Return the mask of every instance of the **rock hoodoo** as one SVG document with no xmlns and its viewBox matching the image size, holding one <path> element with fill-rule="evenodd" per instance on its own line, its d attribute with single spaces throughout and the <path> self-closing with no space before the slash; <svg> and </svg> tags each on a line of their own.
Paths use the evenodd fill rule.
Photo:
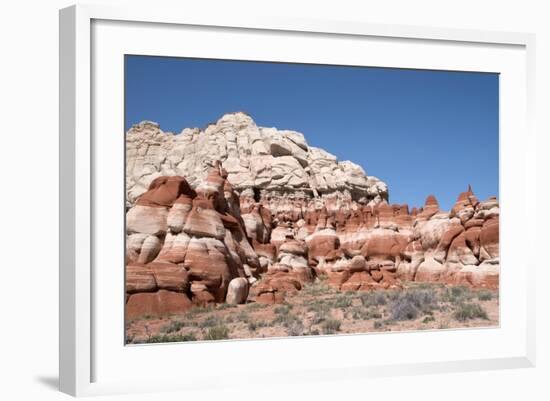
<svg viewBox="0 0 550 401">
<path fill-rule="evenodd" d="M 177 313 L 197 304 L 220 302 L 241 303 L 252 297 L 258 302 L 276 303 L 318 277 L 325 278 L 330 285 L 343 291 L 367 290 L 377 288 L 400 288 L 402 281 L 436 281 L 497 289 L 499 281 L 499 206 L 496 197 L 480 202 L 470 188 L 459 195 L 451 212 L 441 211 L 435 196 L 429 195 L 423 207 L 410 210 L 407 205 L 389 205 L 387 186 L 377 178 L 367 175 L 361 167 L 351 162 L 339 162 L 336 157 L 321 149 L 310 147 L 300 132 L 258 127 L 244 112 L 225 115 L 205 129 L 185 129 L 178 135 L 162 132 L 156 123 L 143 122 L 131 128 L 127 134 L 127 246 L 126 286 L 128 315 Z"/>
</svg>

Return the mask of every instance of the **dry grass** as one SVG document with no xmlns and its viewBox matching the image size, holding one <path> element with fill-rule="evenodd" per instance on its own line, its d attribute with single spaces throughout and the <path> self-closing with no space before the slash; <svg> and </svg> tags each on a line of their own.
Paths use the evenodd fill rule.
<svg viewBox="0 0 550 401">
<path fill-rule="evenodd" d="M 426 283 L 405 283 L 405 289 L 397 290 L 362 292 L 341 292 L 330 288 L 322 281 L 316 281 L 293 296 L 287 297 L 285 304 L 271 305 L 252 303 L 233 306 L 223 304 L 204 308 L 194 308 L 184 314 L 160 319 L 149 316 L 127 323 L 127 343 L 167 342 L 297 336 L 349 333 L 364 333 L 382 331 L 417 330 L 498 326 L 498 291 L 475 290 L 465 287 Z"/>
</svg>

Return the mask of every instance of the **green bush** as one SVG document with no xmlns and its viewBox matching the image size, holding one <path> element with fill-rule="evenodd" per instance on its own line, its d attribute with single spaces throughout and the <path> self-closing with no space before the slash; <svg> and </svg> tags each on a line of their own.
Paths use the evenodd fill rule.
<svg viewBox="0 0 550 401">
<path fill-rule="evenodd" d="M 248 324 L 248 330 L 251 331 L 256 331 L 257 328 L 266 327 L 267 325 L 268 324 L 264 321 L 250 321 Z"/>
<path fill-rule="evenodd" d="M 308 311 L 312 312 L 323 313 L 329 313 L 331 309 L 331 305 L 327 302 L 323 300 L 318 300 L 311 302 L 308 306 Z"/>
<path fill-rule="evenodd" d="M 452 286 L 454 287 L 447 288 L 445 292 L 443 293 L 442 298 L 444 301 L 449 302 L 453 304 L 458 304 L 471 299 L 472 298 L 472 294 L 469 288 L 464 286 Z"/>
<path fill-rule="evenodd" d="M 218 317 L 214 316 L 210 316 L 203 320 L 199 325 L 199 327 L 204 328 L 216 326 L 220 325 L 222 322 L 222 320 Z"/>
<path fill-rule="evenodd" d="M 289 304 L 287 304 L 276 307 L 274 310 L 275 313 L 279 315 L 288 315 L 290 312 L 293 306 Z"/>
<path fill-rule="evenodd" d="M 216 309 L 221 310 L 223 310 L 233 308 L 237 308 L 237 305 L 234 304 L 222 303 L 216 307 Z"/>
<path fill-rule="evenodd" d="M 280 314 L 273 320 L 272 324 L 280 324 L 287 328 L 288 328 L 293 324 L 296 322 L 301 322 L 300 320 L 296 315 L 288 313 L 290 314 Z"/>
<path fill-rule="evenodd" d="M 207 332 L 204 336 L 204 340 L 219 340 L 228 339 L 229 337 L 229 330 L 226 326 L 222 325 L 211 327 L 210 327 Z"/>
<path fill-rule="evenodd" d="M 410 289 L 403 292 L 396 297 L 391 306 L 391 318 L 398 321 L 415 319 L 422 313 L 424 314 L 429 312 L 436 308 L 438 300 L 437 293 L 433 290 Z"/>
<path fill-rule="evenodd" d="M 473 303 L 461 303 L 454 312 L 453 315 L 454 318 L 459 321 L 464 321 L 478 318 L 488 320 L 488 316 L 486 312 L 479 304 Z"/>
<path fill-rule="evenodd" d="M 477 294 L 479 302 L 480 301 L 490 301 L 492 298 L 492 294 L 491 292 L 486 290 L 482 290 Z"/>
<path fill-rule="evenodd" d="M 247 310 L 252 311 L 265 308 L 269 305 L 266 304 L 254 302 L 253 302 L 246 304 Z"/>
<path fill-rule="evenodd" d="M 352 314 L 352 318 L 355 320 L 365 320 L 369 319 L 369 312 L 366 308 L 358 307 L 354 307 L 351 312 Z"/>
<path fill-rule="evenodd" d="M 250 318 L 249 314 L 243 311 L 236 315 L 236 320 L 246 324 L 249 322 Z"/>
<path fill-rule="evenodd" d="M 303 335 L 303 333 L 304 327 L 302 322 L 298 320 L 296 320 L 291 323 L 287 328 L 287 334 L 290 336 L 299 336 Z"/>
<path fill-rule="evenodd" d="M 382 315 L 378 310 L 372 309 L 367 312 L 367 319 L 379 319 L 383 316 Z"/>
<path fill-rule="evenodd" d="M 161 333 L 173 333 L 178 331 L 182 328 L 186 326 L 186 324 L 184 321 L 176 320 L 177 321 L 172 321 L 169 323 L 161 327 L 160 330 Z"/>
<path fill-rule="evenodd" d="M 327 319 L 322 323 L 321 328 L 324 334 L 333 334 L 338 331 L 339 331 L 341 326 L 341 322 L 339 320 L 333 319 Z"/>
<path fill-rule="evenodd" d="M 318 296 L 332 293 L 333 291 L 328 285 L 321 281 L 316 281 L 315 283 L 310 285 L 306 285 L 302 291 L 303 291 L 304 295 L 314 296 Z"/>
<path fill-rule="evenodd" d="M 165 334 L 161 335 L 155 335 L 148 338 L 143 342 L 148 343 L 159 343 L 178 342 L 195 341 L 197 340 L 194 334 L 184 334 L 172 335 Z"/>
<path fill-rule="evenodd" d="M 422 323 L 426 324 L 427 323 L 435 321 L 435 318 L 432 316 L 430 315 L 423 318 Z"/>
<path fill-rule="evenodd" d="M 197 316 L 195 315 L 201 314 L 212 311 L 215 308 L 211 305 L 208 305 L 203 307 L 197 306 L 192 308 L 188 311 L 187 311 L 186 315 L 190 317 Z"/>
<path fill-rule="evenodd" d="M 349 297 L 345 295 L 341 295 L 336 298 L 333 304 L 334 309 L 335 308 L 339 308 L 344 309 L 351 306 L 352 304 L 352 299 Z"/>
<path fill-rule="evenodd" d="M 318 324 L 326 320 L 328 316 L 328 315 L 326 312 L 322 311 L 318 312 L 315 312 L 312 321 L 313 324 Z"/>
<path fill-rule="evenodd" d="M 360 298 L 363 305 L 368 307 L 369 306 L 379 306 L 386 305 L 387 303 L 387 294 L 381 291 L 377 291 L 375 292 L 362 294 Z"/>
</svg>

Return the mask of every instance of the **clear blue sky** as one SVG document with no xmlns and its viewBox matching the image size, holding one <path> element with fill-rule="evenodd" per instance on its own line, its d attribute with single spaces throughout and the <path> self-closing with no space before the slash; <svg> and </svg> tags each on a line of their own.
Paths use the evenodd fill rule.
<svg viewBox="0 0 550 401">
<path fill-rule="evenodd" d="M 190 59 L 161 57 L 126 56 L 126 106 L 125 129 L 142 120 L 157 121 L 163 130 L 179 133 L 184 127 L 203 127 L 228 112 L 244 111 L 251 115 L 258 125 L 302 132 L 310 145 L 320 147 L 334 154 L 341 160 L 350 160 L 362 166 L 368 174 L 377 176 L 389 185 L 391 203 L 408 203 L 411 207 L 423 204 L 427 194 L 434 193 L 444 210 L 452 207 L 458 194 L 470 185 L 481 200 L 498 193 L 498 74 L 292 64 Z"/>
</svg>

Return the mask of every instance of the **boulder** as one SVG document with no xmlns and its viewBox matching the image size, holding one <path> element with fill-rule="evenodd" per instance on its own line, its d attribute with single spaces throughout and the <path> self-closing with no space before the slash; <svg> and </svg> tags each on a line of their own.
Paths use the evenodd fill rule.
<svg viewBox="0 0 550 401">
<path fill-rule="evenodd" d="M 240 278 L 235 278 L 231 280 L 228 286 L 227 294 L 226 298 L 226 302 L 230 304 L 240 304 L 245 303 L 248 296 L 249 286 L 248 282 L 245 278 L 239 277 Z"/>
<path fill-rule="evenodd" d="M 480 260 L 483 261 L 493 259 L 499 257 L 499 219 L 490 219 L 485 222 L 482 227 L 480 233 Z"/>
<path fill-rule="evenodd" d="M 285 295 L 289 293 L 294 293 L 302 289 L 302 286 L 298 280 L 291 274 L 283 272 L 276 272 L 267 275 L 265 278 L 254 287 L 254 291 L 256 302 L 263 303 L 281 303 L 285 300 Z"/>
<path fill-rule="evenodd" d="M 192 307 L 192 303 L 186 295 L 182 293 L 163 290 L 151 293 L 145 292 L 135 293 L 130 295 L 127 300 L 125 309 L 126 313 L 126 319 L 130 320 L 150 316 L 154 316 L 158 317 L 173 314 L 180 314 L 184 313 Z"/>
<path fill-rule="evenodd" d="M 158 288 L 171 291 L 184 293 L 188 291 L 189 287 L 189 279 L 187 270 L 181 266 L 170 263 L 164 263 L 156 262 L 148 265 L 154 276 Z"/>
</svg>

